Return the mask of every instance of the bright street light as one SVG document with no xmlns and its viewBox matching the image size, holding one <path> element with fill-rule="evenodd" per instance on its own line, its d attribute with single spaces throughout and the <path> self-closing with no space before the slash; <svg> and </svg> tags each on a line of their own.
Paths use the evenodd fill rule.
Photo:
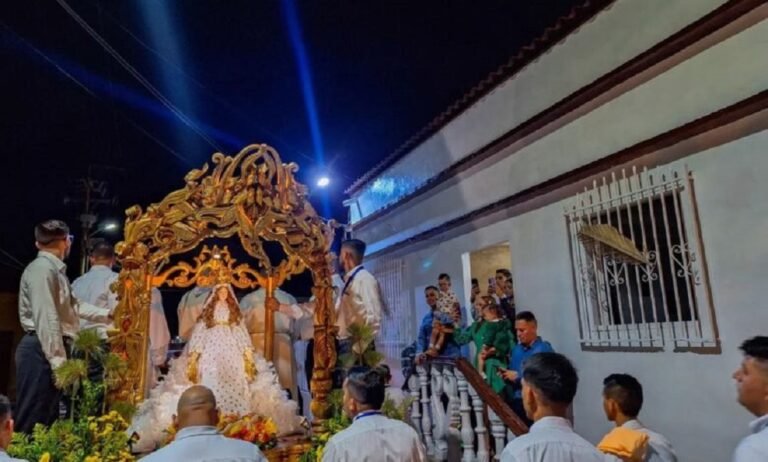
<svg viewBox="0 0 768 462">
<path fill-rule="evenodd" d="M 326 176 L 322 176 L 324 177 L 319 178 L 317 182 L 317 186 L 320 187 L 327 187 L 330 183 L 330 179 Z"/>
<path fill-rule="evenodd" d="M 101 226 L 91 233 L 88 236 L 89 239 L 93 237 L 102 232 L 108 232 L 112 231 L 117 230 L 119 226 L 116 222 L 112 221 L 108 222 L 106 222 Z"/>
</svg>

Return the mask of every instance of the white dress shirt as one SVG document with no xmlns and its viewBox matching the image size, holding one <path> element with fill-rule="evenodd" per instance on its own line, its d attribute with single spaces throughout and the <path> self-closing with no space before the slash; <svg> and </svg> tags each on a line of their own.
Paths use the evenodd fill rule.
<svg viewBox="0 0 768 462">
<path fill-rule="evenodd" d="M 425 450 L 415 430 L 403 422 L 385 417 L 379 413 L 363 413 L 358 415 L 350 426 L 331 437 L 324 449 L 322 462 L 427 462 Z"/>
<path fill-rule="evenodd" d="M 378 334 L 380 328 L 383 303 L 379 283 L 372 274 L 359 265 L 347 273 L 344 279 L 346 288 L 340 296 L 337 308 L 337 324 L 339 328 L 338 339 L 344 339 L 349 338 L 348 327 L 356 323 L 370 326 L 373 330 L 374 337 Z M 352 281 L 347 284 L 351 277 Z"/>
<path fill-rule="evenodd" d="M 276 310 L 273 317 L 274 329 L 274 350 L 273 361 L 280 383 L 283 388 L 291 390 L 292 397 L 296 398 L 298 391 L 296 384 L 296 365 L 293 353 L 293 342 L 298 336 L 294 320 L 290 317 Z M 266 289 L 260 288 L 244 297 L 240 302 L 240 308 L 243 315 L 244 321 L 255 350 L 259 354 L 264 355 L 264 344 L 266 331 L 265 320 L 265 311 Z M 291 295 L 277 288 L 274 295 L 279 303 L 291 305 L 296 303 L 296 299 Z"/>
<path fill-rule="evenodd" d="M 199 317 L 203 310 L 203 305 L 209 294 L 211 289 L 202 287 L 195 287 L 184 294 L 178 305 L 177 312 L 179 323 L 178 336 L 187 341 L 189 339 Z"/>
<path fill-rule="evenodd" d="M 741 441 L 734 453 L 733 462 L 747 462 L 768 461 L 768 413 L 750 423 L 750 429 L 752 434 Z"/>
<path fill-rule="evenodd" d="M 501 455 L 501 462 L 602 462 L 616 459 L 607 457 L 586 440 L 574 432 L 569 421 L 560 417 L 544 417 L 537 421 L 531 426 L 528 434 L 522 435 L 512 440 L 504 449 Z"/>
<path fill-rule="evenodd" d="M 226 437 L 218 433 L 215 427 L 209 426 L 197 426 L 182 428 L 177 434 L 173 442 L 141 459 L 142 462 L 250 462 L 268 462 L 256 445 L 242 440 Z"/>
<path fill-rule="evenodd" d="M 93 265 L 90 270 L 73 281 L 72 286 L 72 290 L 74 295 L 77 299 L 108 310 L 112 313 L 117 305 L 117 294 L 110 289 L 110 285 L 117 280 L 119 275 L 106 265 Z M 102 339 L 107 339 L 107 331 L 112 324 L 94 323 L 84 319 L 80 319 L 80 329 L 95 328 Z"/>
<path fill-rule="evenodd" d="M 47 251 L 39 251 L 37 257 L 25 269 L 21 278 L 19 296 L 19 314 L 21 326 L 25 332 L 34 331 L 52 368 L 55 369 L 67 360 L 63 337 L 76 338 L 79 331 L 79 319 L 83 318 L 100 323 L 109 323 L 109 311 L 78 300 L 72 293 L 69 281 L 66 276 L 66 265 L 58 257 Z"/>
<path fill-rule="evenodd" d="M 649 439 L 647 448 L 645 462 L 677 462 L 677 457 L 670 442 L 662 435 L 645 428 L 643 424 L 637 420 L 630 420 L 623 424 L 623 427 L 639 431 L 648 435 Z"/>
<path fill-rule="evenodd" d="M 359 265 L 345 275 L 342 292 L 337 300 L 336 307 L 338 336 L 340 340 L 349 338 L 348 327 L 353 324 L 361 324 L 370 326 L 373 330 L 374 337 L 379 334 L 383 305 L 381 291 L 378 282 L 372 274 Z M 295 320 L 306 319 L 314 315 L 314 302 L 299 305 L 295 304 L 290 306 L 291 315 Z M 351 277 L 352 281 L 347 283 Z"/>
<path fill-rule="evenodd" d="M 27 462 L 27 461 L 20 459 L 10 457 L 4 449 L 0 448 L 0 462 Z"/>
</svg>

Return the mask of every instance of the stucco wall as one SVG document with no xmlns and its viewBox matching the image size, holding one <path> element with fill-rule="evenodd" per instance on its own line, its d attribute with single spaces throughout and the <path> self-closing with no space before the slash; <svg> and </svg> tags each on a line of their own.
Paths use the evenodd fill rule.
<svg viewBox="0 0 768 462">
<path fill-rule="evenodd" d="M 588 23 L 460 115 L 353 196 L 357 203 L 350 208 L 353 223 L 412 191 L 446 167 L 476 150 L 578 89 L 586 85 L 651 47 L 721 5 L 725 0 L 619 0 Z"/>
<path fill-rule="evenodd" d="M 662 352 L 583 352 L 578 340 L 578 325 L 563 209 L 567 201 L 555 203 L 402 256 L 412 272 L 408 282 L 412 293 L 417 294 L 439 271 L 451 272 L 457 280 L 462 267 L 462 254 L 505 240 L 510 242 L 518 307 L 534 311 L 539 319 L 541 335 L 552 342 L 557 350 L 569 356 L 578 368 L 581 379 L 575 406 L 576 430 L 594 443 L 610 428 L 602 413 L 600 392 L 602 379 L 612 372 L 626 372 L 635 375 L 645 385 L 646 403 L 640 417 L 646 424 L 664 434 L 672 441 L 683 461 L 727 461 L 739 439 L 748 433 L 747 424 L 752 417 L 735 402 L 735 388 L 730 375 L 740 362 L 739 344 L 745 339 L 758 334 L 765 335 L 768 318 L 764 293 L 764 275 L 768 273 L 768 240 L 764 237 L 768 222 L 768 186 L 761 173 L 768 171 L 768 130 L 672 162 L 673 167 L 689 166 L 693 173 L 716 316 L 722 344 L 722 354 L 712 355 L 673 352 L 670 345 Z M 426 309 L 420 296 L 416 305 L 421 316 Z"/>
</svg>

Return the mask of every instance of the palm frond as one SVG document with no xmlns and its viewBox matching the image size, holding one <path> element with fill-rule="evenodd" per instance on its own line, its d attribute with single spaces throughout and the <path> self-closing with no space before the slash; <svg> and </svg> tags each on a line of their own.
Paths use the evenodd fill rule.
<svg viewBox="0 0 768 462">
<path fill-rule="evenodd" d="M 384 354 L 373 350 L 367 350 L 363 355 L 363 361 L 364 365 L 372 368 L 375 367 L 384 360 L 385 357 Z"/>
<path fill-rule="evenodd" d="M 81 381 L 87 377 L 88 369 L 85 361 L 81 359 L 70 359 L 61 364 L 54 372 L 55 382 L 56 386 L 60 389 L 68 389 Z"/>
<path fill-rule="evenodd" d="M 102 350 L 102 341 L 96 329 L 92 328 L 84 329 L 80 331 L 77 338 L 74 342 L 73 347 L 75 351 L 84 353 L 92 357 L 97 357 Z"/>
</svg>

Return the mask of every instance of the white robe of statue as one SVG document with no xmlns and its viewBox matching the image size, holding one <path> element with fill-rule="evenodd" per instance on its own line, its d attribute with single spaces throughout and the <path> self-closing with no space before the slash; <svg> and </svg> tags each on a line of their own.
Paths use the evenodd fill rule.
<svg viewBox="0 0 768 462">
<path fill-rule="evenodd" d="M 273 361 L 281 386 L 291 391 L 291 396 L 296 400 L 298 393 L 296 378 L 297 369 L 293 351 L 293 343 L 297 336 L 295 321 L 276 310 L 274 314 L 274 352 Z M 246 327 L 250 335 L 255 351 L 259 354 L 266 357 L 264 353 L 264 345 L 266 332 L 265 323 L 265 307 L 266 291 L 262 287 L 246 296 L 240 302 L 240 306 L 244 319 Z M 280 303 L 295 304 L 297 300 L 286 292 L 276 288 L 275 297 Z"/>
<path fill-rule="evenodd" d="M 300 429 L 301 419 L 297 413 L 297 403 L 289 398 L 279 382 L 273 366 L 258 353 L 254 353 L 242 318 L 234 322 L 230 306 L 237 310 L 237 302 L 231 287 L 227 283 L 216 287 L 225 288 L 229 295 L 225 301 L 220 298 L 222 294 L 211 294 L 209 299 L 203 306 L 210 305 L 211 322 L 201 319 L 195 326 L 189 340 L 179 358 L 169 361 L 169 374 L 150 391 L 148 399 L 141 403 L 127 433 L 137 433 L 141 439 L 132 447 L 136 452 L 149 452 L 160 446 L 167 436 L 165 432 L 172 422 L 179 398 L 186 389 L 196 383 L 206 386 L 215 394 L 218 409 L 224 414 L 243 415 L 253 413 L 271 418 L 275 422 L 279 434 L 284 435 Z"/>
<path fill-rule="evenodd" d="M 211 288 L 195 287 L 184 294 L 178 305 L 177 312 L 179 323 L 179 335 L 184 341 L 188 341 L 197 322 L 198 318 L 202 312 L 204 307 L 204 303 L 210 292 Z"/>
</svg>

